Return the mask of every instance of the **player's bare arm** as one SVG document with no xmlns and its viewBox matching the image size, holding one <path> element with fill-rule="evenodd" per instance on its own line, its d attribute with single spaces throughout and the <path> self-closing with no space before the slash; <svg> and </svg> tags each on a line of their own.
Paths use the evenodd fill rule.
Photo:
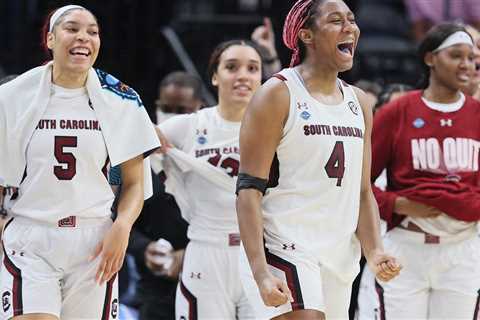
<svg viewBox="0 0 480 320">
<path fill-rule="evenodd" d="M 98 267 L 96 277 L 96 281 L 100 283 L 107 281 L 120 270 L 123 263 L 131 229 L 135 221 L 138 217 L 143 206 L 144 186 L 143 171 L 143 154 L 121 164 L 122 178 L 122 189 L 119 200 L 117 218 L 101 243 L 96 248 L 93 258 L 101 255 L 101 261 Z"/>
<path fill-rule="evenodd" d="M 284 124 L 288 116 L 289 104 L 288 106 L 289 96 L 286 86 L 277 79 L 272 79 L 259 89 L 251 101 L 243 119 L 240 134 L 240 147 L 241 153 L 240 172 L 262 179 L 268 179 L 271 164 L 277 147 L 281 138 Z M 237 205 L 237 212 L 241 238 L 256 282 L 259 288 L 262 298 L 267 306 L 278 306 L 291 300 L 291 295 L 285 281 L 278 279 L 272 275 L 268 269 L 263 244 L 263 227 L 261 203 L 262 193 L 255 189 L 244 189 L 238 192 Z"/>
<path fill-rule="evenodd" d="M 373 114 L 372 111 L 372 106 L 368 104 L 366 94 L 361 90 L 355 87 L 355 92 L 361 105 L 364 117 L 365 125 L 364 144 L 360 201 L 360 206 L 359 219 L 356 233 L 362 246 L 363 252 L 369 265 L 380 280 L 387 281 L 393 278 L 399 274 L 401 267 L 394 257 L 385 254 L 380 234 L 379 211 L 371 187 L 371 135 Z"/>
</svg>

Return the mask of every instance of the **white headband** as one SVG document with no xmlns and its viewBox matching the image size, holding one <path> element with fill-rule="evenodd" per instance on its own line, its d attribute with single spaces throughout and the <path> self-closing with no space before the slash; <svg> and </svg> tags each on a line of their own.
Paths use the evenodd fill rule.
<svg viewBox="0 0 480 320">
<path fill-rule="evenodd" d="M 50 21 L 49 28 L 49 32 L 52 32 L 54 26 L 58 19 L 66 12 L 73 9 L 85 9 L 84 7 L 77 5 L 66 5 L 56 10 L 54 14 L 51 16 Z"/>
<path fill-rule="evenodd" d="M 466 32 L 462 31 L 457 31 L 445 39 L 440 46 L 433 50 L 433 53 L 437 52 L 451 46 L 459 44 L 467 44 L 473 47 L 473 42 L 470 36 Z"/>
</svg>

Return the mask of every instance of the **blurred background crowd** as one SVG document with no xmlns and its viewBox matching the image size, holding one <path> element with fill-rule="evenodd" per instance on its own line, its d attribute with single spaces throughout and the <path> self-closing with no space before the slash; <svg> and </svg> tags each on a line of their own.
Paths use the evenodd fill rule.
<svg viewBox="0 0 480 320">
<path fill-rule="evenodd" d="M 256 27 L 262 24 L 264 17 L 271 17 L 278 56 L 283 65 L 288 64 L 290 52 L 282 44 L 281 38 L 284 19 L 294 1 L 288 0 L 140 0 L 76 1 L 91 9 L 99 19 L 102 36 L 102 49 L 96 66 L 107 70 L 135 88 L 139 91 L 153 118 L 159 82 L 169 72 L 180 69 L 197 70 L 205 83 L 209 83 L 206 78 L 207 61 L 212 48 L 221 41 L 233 38 L 249 38 Z M 443 20 L 457 20 L 480 27 L 480 7 L 476 0 L 350 0 L 345 1 L 354 12 L 361 31 L 361 38 L 355 58 L 354 68 L 342 77 L 348 81 L 353 82 L 362 79 L 373 81 L 381 86 L 392 83 L 416 84 L 418 65 L 415 54 L 415 44 L 430 26 Z M 46 15 L 51 9 L 64 5 L 67 1 L 5 0 L 0 2 L 0 17 L 4 27 L 0 29 L 2 44 L 0 48 L 0 74 L 17 74 L 42 63 L 45 59 L 40 48 L 40 29 Z M 371 89 L 378 93 L 379 87 L 374 85 Z"/>
</svg>

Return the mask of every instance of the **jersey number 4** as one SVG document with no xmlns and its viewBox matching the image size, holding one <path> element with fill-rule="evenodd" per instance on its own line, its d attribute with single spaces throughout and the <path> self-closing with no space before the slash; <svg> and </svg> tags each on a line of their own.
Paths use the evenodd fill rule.
<svg viewBox="0 0 480 320">
<path fill-rule="evenodd" d="M 332 152 L 329 159 L 324 168 L 329 178 L 336 178 L 337 180 L 336 186 L 341 187 L 342 180 L 344 176 L 345 168 L 345 156 L 343 142 L 337 141 Z"/>
<path fill-rule="evenodd" d="M 54 173 L 56 177 L 60 180 L 71 180 L 76 174 L 76 159 L 74 155 L 70 152 L 65 152 L 64 147 L 71 148 L 77 147 L 77 136 L 55 136 L 55 146 L 54 151 L 55 157 L 61 166 L 54 166 Z"/>
</svg>

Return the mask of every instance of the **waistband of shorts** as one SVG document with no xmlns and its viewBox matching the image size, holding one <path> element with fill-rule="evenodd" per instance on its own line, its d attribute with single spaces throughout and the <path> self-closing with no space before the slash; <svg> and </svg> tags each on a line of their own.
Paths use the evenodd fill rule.
<svg viewBox="0 0 480 320">
<path fill-rule="evenodd" d="M 61 219 L 55 222 L 37 220 L 25 217 L 20 216 L 16 216 L 11 219 L 17 223 L 28 225 L 43 226 L 47 227 L 63 229 L 76 228 L 82 228 L 87 227 L 100 226 L 112 221 L 111 217 L 105 216 L 106 217 L 91 218 L 87 218 L 76 216 L 69 216 Z"/>
<path fill-rule="evenodd" d="M 236 247 L 240 246 L 241 241 L 239 233 L 219 233 L 211 232 L 208 234 L 204 234 L 204 232 L 194 232 L 189 230 L 188 235 L 189 239 L 199 243 L 203 243 L 220 247 Z"/>
<path fill-rule="evenodd" d="M 393 238 L 401 239 L 401 241 L 430 245 L 439 245 L 458 242 L 478 236 L 477 228 L 473 228 L 469 231 L 462 232 L 458 234 L 449 236 L 437 236 L 430 234 L 426 232 L 422 232 L 414 231 L 402 228 L 397 227 L 392 230 L 388 232 L 386 236 L 395 237 Z"/>
</svg>

